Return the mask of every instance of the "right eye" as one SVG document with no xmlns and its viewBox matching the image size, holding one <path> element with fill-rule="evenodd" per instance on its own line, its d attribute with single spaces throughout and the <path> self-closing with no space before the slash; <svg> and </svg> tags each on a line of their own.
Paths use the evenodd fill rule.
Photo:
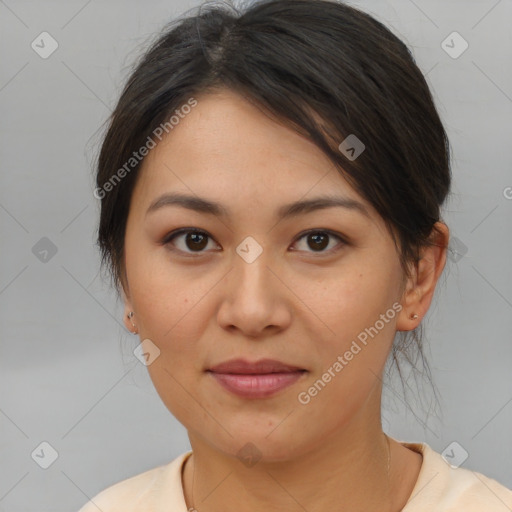
<svg viewBox="0 0 512 512">
<path fill-rule="evenodd" d="M 181 252 L 185 254 L 189 254 L 207 252 L 202 249 L 208 246 L 208 239 L 214 240 L 207 232 L 193 228 L 181 228 L 166 235 L 162 243 L 172 251 Z M 179 244 L 175 243 L 175 239 L 181 242 Z"/>
</svg>

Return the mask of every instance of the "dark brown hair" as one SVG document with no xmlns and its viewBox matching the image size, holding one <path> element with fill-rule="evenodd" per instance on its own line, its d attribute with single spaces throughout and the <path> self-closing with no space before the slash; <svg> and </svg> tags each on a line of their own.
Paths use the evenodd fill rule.
<svg viewBox="0 0 512 512">
<path fill-rule="evenodd" d="M 98 160 L 95 196 L 102 198 L 98 237 L 103 265 L 108 264 L 115 289 L 124 284 L 124 237 L 127 217 L 140 163 L 127 170 L 126 164 L 138 148 L 144 146 L 157 128 L 192 97 L 222 88 L 227 88 L 241 94 L 271 116 L 312 140 L 330 159 L 357 192 L 374 207 L 386 223 L 396 244 L 405 277 L 409 275 L 409 265 L 417 262 L 420 248 L 431 243 L 434 225 L 440 218 L 440 209 L 449 191 L 451 178 L 449 142 L 426 81 L 407 46 L 378 20 L 353 7 L 331 0 L 264 0 L 251 3 L 241 10 L 225 3 L 202 4 L 199 11 L 170 22 L 142 56 L 128 80 L 110 120 Z M 402 377 L 396 356 L 401 353 L 415 367 L 407 352 L 412 340 L 429 373 L 422 351 L 421 325 L 417 330 L 406 332 L 393 345 L 393 358 Z M 338 147 L 349 134 L 353 134 L 366 145 L 359 157 L 351 161 Z M 113 182 L 112 178 L 124 166 L 123 178 Z"/>
</svg>

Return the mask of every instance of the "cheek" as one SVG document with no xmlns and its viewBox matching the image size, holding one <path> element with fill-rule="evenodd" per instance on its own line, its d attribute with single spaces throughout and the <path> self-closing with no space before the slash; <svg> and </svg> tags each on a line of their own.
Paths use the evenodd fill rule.
<svg viewBox="0 0 512 512">
<path fill-rule="evenodd" d="M 160 351 L 159 355 L 147 368 L 156 391 L 170 412 L 183 424 L 204 424 L 207 420 L 203 408 L 192 398 L 196 395 L 195 386 L 199 373 L 203 371 L 203 362 L 199 356 L 200 348 L 197 341 L 203 339 L 207 321 L 211 316 L 205 296 L 212 287 L 213 283 L 199 281 L 194 284 L 178 275 L 166 275 L 154 268 L 140 266 L 138 271 L 133 272 L 130 287 L 132 291 L 132 299 L 141 323 L 140 332 L 141 340 L 150 339 Z"/>
<path fill-rule="evenodd" d="M 180 353 L 186 352 L 203 327 L 200 319 L 205 318 L 205 306 L 207 301 L 203 300 L 214 284 L 213 280 L 206 277 L 199 272 L 194 272 L 192 267 L 187 268 L 172 264 L 163 248 L 132 247 L 132 251 L 127 253 L 127 273 L 132 303 L 137 312 L 140 333 L 146 338 L 150 338 L 161 350 L 173 350 Z"/>
<path fill-rule="evenodd" d="M 159 348 L 162 354 L 172 362 L 176 364 L 197 353 L 197 340 L 201 339 L 209 313 L 206 309 L 207 303 L 204 298 L 210 287 L 206 286 L 196 286 L 193 291 L 184 288 L 178 280 L 174 280 L 171 285 L 165 286 L 162 280 L 156 280 L 153 287 L 151 280 L 146 280 L 139 292 L 133 292 L 133 301 L 141 321 L 140 331 L 141 335 L 152 340 Z"/>
<path fill-rule="evenodd" d="M 377 320 L 391 308 L 383 327 L 379 321 L 379 328 L 385 336 L 392 335 L 395 312 L 392 308 L 397 296 L 397 278 L 395 269 L 385 269 L 363 264 L 364 260 L 361 259 L 361 265 L 357 265 L 357 269 L 345 270 L 337 276 L 331 275 L 314 299 L 315 303 L 314 308 L 333 332 L 332 339 L 346 343 L 355 338 L 362 332 L 374 325 Z"/>
<path fill-rule="evenodd" d="M 333 392 L 331 399 L 342 397 L 347 403 L 367 393 L 382 370 L 389 353 L 396 331 L 395 327 L 397 314 L 401 307 L 397 300 L 397 274 L 394 268 L 385 269 L 381 266 L 372 266 L 365 263 L 365 270 L 345 272 L 337 277 L 333 275 L 318 294 L 310 299 L 315 301 L 310 308 L 319 312 L 319 316 L 331 332 L 322 336 L 323 343 L 315 348 L 320 363 L 316 369 L 315 379 L 321 380 L 318 386 L 325 400 Z M 326 393 L 322 387 L 325 382 L 330 391 Z"/>
<path fill-rule="evenodd" d="M 321 340 L 314 349 L 317 363 L 314 371 L 298 392 L 303 393 L 296 397 L 299 409 L 301 411 L 305 429 L 315 429 L 320 418 L 326 432 L 337 429 L 352 418 L 367 400 L 375 386 L 379 386 L 382 372 L 395 334 L 395 320 L 397 312 L 393 307 L 393 295 L 387 291 L 378 289 L 372 276 L 359 273 L 354 278 L 340 279 L 334 287 L 324 289 L 324 293 L 319 296 L 315 311 L 319 311 L 321 319 L 329 326 L 331 333 L 311 338 Z"/>
</svg>

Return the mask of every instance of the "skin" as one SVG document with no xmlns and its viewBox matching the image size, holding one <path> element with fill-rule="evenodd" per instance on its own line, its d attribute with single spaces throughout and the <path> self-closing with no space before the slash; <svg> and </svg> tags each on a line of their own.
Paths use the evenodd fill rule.
<svg viewBox="0 0 512 512">
<path fill-rule="evenodd" d="M 125 323 L 130 332 L 136 324 L 141 341 L 149 338 L 161 353 L 148 367 L 151 379 L 168 410 L 186 427 L 194 455 L 186 462 L 182 477 L 186 503 L 200 512 L 235 510 L 242 512 L 340 510 L 401 510 L 410 496 L 421 467 L 422 456 L 391 440 L 391 471 L 387 476 L 388 449 L 380 419 L 383 369 L 396 331 L 416 328 L 428 310 L 439 277 L 445 265 L 449 231 L 442 222 L 436 247 L 425 248 L 411 278 L 405 280 L 392 239 L 377 211 L 350 187 L 324 154 L 312 142 L 273 120 L 244 98 L 228 90 L 196 97 L 198 104 L 146 157 L 132 197 L 125 238 L 124 283 Z M 236 357 L 250 359 L 273 358 L 308 370 L 298 382 L 267 399 L 243 399 L 223 389 L 205 370 L 211 366 Z M 396 303 L 403 307 L 306 406 L 298 402 L 297 394 L 311 387 L 363 331 Z M 348 197 L 364 204 L 370 216 L 337 206 L 278 221 L 274 213 L 281 205 L 326 194 Z M 230 209 L 232 216 L 223 218 L 170 205 L 145 215 L 150 204 L 164 192 L 183 192 L 216 201 Z M 163 240 L 171 231 L 185 227 L 205 231 L 209 236 L 198 252 L 185 233 L 164 246 Z M 300 233 L 308 229 L 331 230 L 346 238 L 348 243 L 331 236 L 320 251 Z M 250 264 L 236 253 L 236 248 L 248 235 L 254 238 L 264 251 Z M 244 465 L 236 453 L 250 441 L 262 457 L 251 468 Z M 126 316 L 131 310 L 135 313 L 131 321 Z"/>
</svg>

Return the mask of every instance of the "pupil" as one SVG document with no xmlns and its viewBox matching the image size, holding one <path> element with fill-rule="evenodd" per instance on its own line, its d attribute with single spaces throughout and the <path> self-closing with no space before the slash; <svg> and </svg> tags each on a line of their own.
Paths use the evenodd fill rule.
<svg viewBox="0 0 512 512">
<path fill-rule="evenodd" d="M 324 234 L 314 234 L 310 235 L 310 240 L 314 240 L 314 245 L 310 247 L 316 250 L 317 249 L 322 249 L 326 247 L 328 245 L 325 243 L 328 237 Z M 323 238 L 323 243 L 318 239 Z"/>
<path fill-rule="evenodd" d="M 197 249 L 202 249 L 207 245 L 206 240 L 207 237 L 200 233 L 189 233 L 187 237 L 187 247 L 192 250 Z M 191 246 L 189 245 L 189 241 L 193 240 L 193 245 Z"/>
</svg>

